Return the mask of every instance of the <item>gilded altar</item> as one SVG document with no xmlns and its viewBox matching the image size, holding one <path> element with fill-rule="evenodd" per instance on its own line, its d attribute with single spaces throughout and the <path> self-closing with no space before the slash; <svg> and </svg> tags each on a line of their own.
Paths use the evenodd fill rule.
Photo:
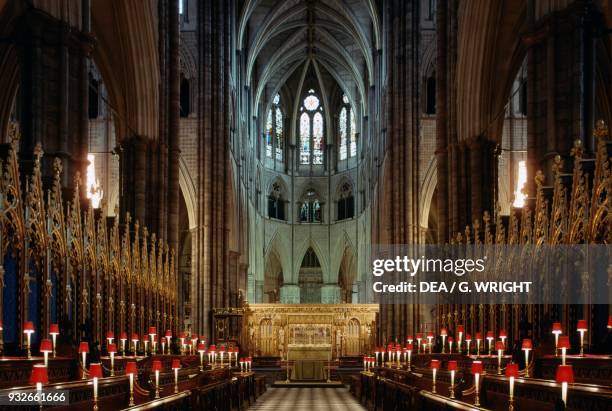
<svg viewBox="0 0 612 411">
<path fill-rule="evenodd" d="M 251 356 L 276 356 L 293 360 L 300 358 L 307 358 L 315 360 L 326 360 L 346 356 L 358 356 L 370 351 L 375 342 L 376 321 L 379 308 L 377 304 L 248 304 L 244 310 L 244 340 Z"/>
</svg>

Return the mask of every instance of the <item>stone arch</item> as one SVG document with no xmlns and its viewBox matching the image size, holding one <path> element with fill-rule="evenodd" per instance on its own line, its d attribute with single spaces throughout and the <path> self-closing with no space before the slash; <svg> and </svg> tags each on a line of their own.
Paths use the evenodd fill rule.
<svg viewBox="0 0 612 411">
<path fill-rule="evenodd" d="M 190 230 L 197 227 L 197 202 L 196 189 L 189 171 L 189 169 L 184 159 L 180 156 L 179 161 L 179 187 L 184 199 L 187 211 Z"/>
</svg>

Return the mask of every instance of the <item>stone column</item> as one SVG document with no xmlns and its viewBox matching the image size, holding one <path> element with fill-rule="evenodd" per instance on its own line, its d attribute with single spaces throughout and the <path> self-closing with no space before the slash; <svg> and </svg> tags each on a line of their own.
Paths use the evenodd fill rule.
<svg viewBox="0 0 612 411">
<path fill-rule="evenodd" d="M 280 292 L 280 304 L 300 304 L 300 286 L 293 284 L 286 284 L 281 287 Z"/>
<path fill-rule="evenodd" d="M 326 284 L 321 287 L 321 303 L 326 304 L 337 304 L 341 303 L 341 288 L 336 284 Z"/>
</svg>

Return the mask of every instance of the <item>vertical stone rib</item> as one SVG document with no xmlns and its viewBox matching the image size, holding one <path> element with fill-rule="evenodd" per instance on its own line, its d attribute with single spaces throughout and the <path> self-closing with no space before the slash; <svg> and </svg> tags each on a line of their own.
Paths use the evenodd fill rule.
<svg viewBox="0 0 612 411">
<path fill-rule="evenodd" d="M 448 222 L 449 218 L 448 189 L 448 155 L 447 104 L 447 79 L 448 75 L 447 70 L 447 16 L 448 2 L 441 2 L 437 4 L 436 23 L 436 49 L 437 53 L 436 60 L 436 153 L 437 175 L 437 191 L 438 225 L 437 242 L 442 244 L 448 241 L 449 235 Z"/>
</svg>

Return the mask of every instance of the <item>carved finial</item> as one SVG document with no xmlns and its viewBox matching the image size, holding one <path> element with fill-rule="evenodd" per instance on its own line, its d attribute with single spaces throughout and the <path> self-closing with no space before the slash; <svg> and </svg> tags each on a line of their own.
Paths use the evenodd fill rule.
<svg viewBox="0 0 612 411">
<path fill-rule="evenodd" d="M 545 177 L 543 172 L 541 171 L 543 170 L 538 170 L 534 178 L 535 182 L 538 187 L 540 187 L 543 185 Z"/>
<path fill-rule="evenodd" d="M 483 221 L 487 224 L 489 223 L 491 219 L 490 215 L 488 211 L 484 211 L 483 216 Z"/>
<path fill-rule="evenodd" d="M 63 167 L 62 163 L 60 159 L 56 157 L 54 160 L 53 164 L 53 168 L 56 178 L 60 175 L 63 169 Z"/>
<path fill-rule="evenodd" d="M 593 135 L 597 138 L 603 139 L 605 140 L 608 136 L 608 127 L 605 122 L 605 121 L 601 119 L 596 122 L 596 127 L 594 131 L 593 130 Z"/>
<path fill-rule="evenodd" d="M 80 185 L 81 176 L 80 178 L 80 173 L 78 170 L 75 172 L 74 183 L 75 187 L 75 191 L 78 192 Z"/>
<path fill-rule="evenodd" d="M 126 218 L 125 216 L 126 225 L 130 226 L 129 225 L 131 222 L 131 216 L 129 212 L 126 212 Z"/>
<path fill-rule="evenodd" d="M 143 237 L 146 239 L 148 236 L 148 230 L 146 226 L 144 226 L 143 229 Z"/>
<path fill-rule="evenodd" d="M 17 143 L 20 138 L 20 134 L 18 126 L 18 123 L 14 122 L 12 122 L 9 127 L 8 134 L 8 138 L 13 148 L 15 147 Z"/>
<path fill-rule="evenodd" d="M 578 159 L 582 158 L 583 150 L 583 144 L 581 140 L 577 138 L 574 142 L 574 149 L 573 147 L 570 154 Z"/>
<path fill-rule="evenodd" d="M 34 148 L 33 152 L 34 156 L 34 160 L 37 167 L 40 163 L 40 161 L 44 153 L 42 146 L 40 143 L 37 143 Z"/>
</svg>

